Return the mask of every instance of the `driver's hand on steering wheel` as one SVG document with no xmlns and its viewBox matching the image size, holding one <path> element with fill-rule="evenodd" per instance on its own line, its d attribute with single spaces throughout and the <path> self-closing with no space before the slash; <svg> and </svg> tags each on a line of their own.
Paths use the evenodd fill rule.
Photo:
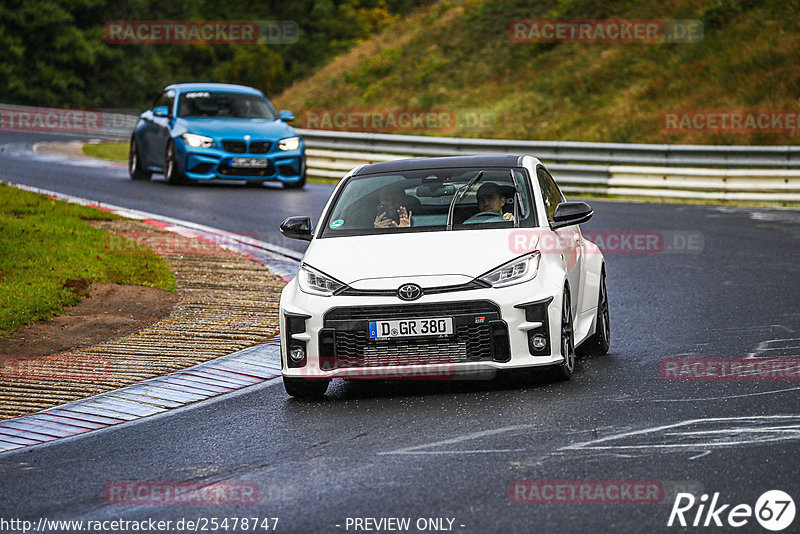
<svg viewBox="0 0 800 534">
<path fill-rule="evenodd" d="M 514 219 L 514 215 L 511 213 L 504 213 L 502 216 L 504 220 L 509 221 L 513 221 Z"/>
</svg>

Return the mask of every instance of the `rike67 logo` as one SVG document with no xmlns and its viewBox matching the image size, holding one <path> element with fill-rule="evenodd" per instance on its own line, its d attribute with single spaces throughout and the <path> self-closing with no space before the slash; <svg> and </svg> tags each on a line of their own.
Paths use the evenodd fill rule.
<svg viewBox="0 0 800 534">
<path fill-rule="evenodd" d="M 690 493 L 677 493 L 668 521 L 666 526 L 695 527 L 726 527 L 726 529 L 742 527 L 751 523 L 753 517 L 764 528 L 770 531 L 783 531 L 793 523 L 796 512 L 795 504 L 792 498 L 787 493 L 780 490 L 771 490 L 762 494 L 757 500 L 753 508 L 748 504 L 733 505 L 721 501 L 719 492 L 715 492 L 709 501 L 709 494 L 704 494 L 698 499 Z"/>
</svg>

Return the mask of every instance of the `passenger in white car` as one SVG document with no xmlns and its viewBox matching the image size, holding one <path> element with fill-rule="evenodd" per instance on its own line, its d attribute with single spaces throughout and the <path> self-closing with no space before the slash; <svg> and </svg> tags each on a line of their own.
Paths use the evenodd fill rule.
<svg viewBox="0 0 800 534">
<path fill-rule="evenodd" d="M 402 227 L 409 227 L 412 214 L 412 206 L 420 204 L 418 200 L 405 194 L 403 190 L 398 189 L 396 190 L 386 190 L 381 192 L 379 198 L 382 210 L 375 219 L 374 223 L 374 227 L 379 228 Z"/>
</svg>

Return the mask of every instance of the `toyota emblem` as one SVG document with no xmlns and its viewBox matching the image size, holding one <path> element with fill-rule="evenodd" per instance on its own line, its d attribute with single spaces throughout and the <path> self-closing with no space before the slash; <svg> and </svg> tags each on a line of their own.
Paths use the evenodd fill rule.
<svg viewBox="0 0 800 534">
<path fill-rule="evenodd" d="M 419 299 L 423 295 L 423 291 L 421 287 L 415 284 L 405 284 L 399 287 L 397 291 L 397 295 L 401 300 L 410 301 Z"/>
</svg>

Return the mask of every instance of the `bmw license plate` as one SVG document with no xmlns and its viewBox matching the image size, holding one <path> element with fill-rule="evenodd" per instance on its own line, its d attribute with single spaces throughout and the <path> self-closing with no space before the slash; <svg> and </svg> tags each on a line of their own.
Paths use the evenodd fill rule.
<svg viewBox="0 0 800 534">
<path fill-rule="evenodd" d="M 248 168 L 265 168 L 269 166 L 269 160 L 261 158 L 232 158 L 231 163 L 231 167 Z"/>
<path fill-rule="evenodd" d="M 453 334 L 453 319 L 450 317 L 438 318 L 410 319 L 396 320 L 379 320 L 369 321 L 369 337 L 373 339 L 400 338 L 409 337 L 433 337 L 444 336 Z"/>
</svg>

